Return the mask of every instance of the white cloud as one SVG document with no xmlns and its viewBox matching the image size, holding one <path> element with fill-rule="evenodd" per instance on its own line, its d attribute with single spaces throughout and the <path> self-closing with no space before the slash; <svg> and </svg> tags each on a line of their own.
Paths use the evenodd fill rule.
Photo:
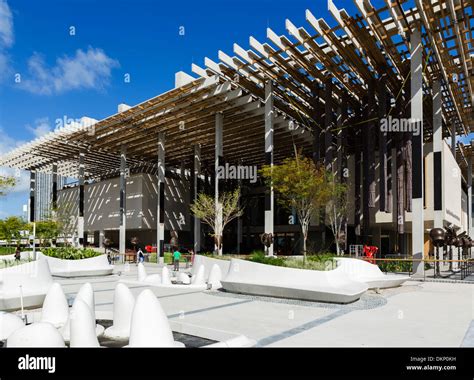
<svg viewBox="0 0 474 380">
<path fill-rule="evenodd" d="M 102 49 L 89 47 L 86 51 L 78 49 L 73 57 L 65 56 L 56 60 L 56 64 L 52 67 L 48 67 L 41 55 L 35 53 L 29 60 L 28 65 L 29 77 L 24 79 L 21 87 L 35 94 L 49 95 L 63 93 L 70 90 L 85 89 L 103 90 L 109 84 L 111 76 L 112 69 L 119 66 L 119 62 L 107 56 Z"/>
<path fill-rule="evenodd" d="M 52 128 L 49 122 L 49 118 L 47 117 L 43 117 L 45 118 L 39 118 L 35 120 L 34 126 L 32 126 L 28 124 L 26 127 L 34 136 L 36 138 L 42 137 L 52 131 Z"/>
<path fill-rule="evenodd" d="M 9 6 L 6 0 L 0 0 L 0 47 L 7 48 L 12 46 L 14 40 L 13 25 L 13 19 L 11 11 Z"/>
<path fill-rule="evenodd" d="M 14 40 L 13 23 L 13 19 L 11 11 L 8 4 L 5 0 L 0 0 L 0 81 L 4 79 L 11 74 L 10 61 L 7 51 L 13 44 Z"/>
</svg>

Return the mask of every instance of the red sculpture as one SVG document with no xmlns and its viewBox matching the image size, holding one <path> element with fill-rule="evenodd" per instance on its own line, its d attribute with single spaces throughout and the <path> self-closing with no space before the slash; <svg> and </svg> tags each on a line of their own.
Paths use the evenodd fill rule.
<svg viewBox="0 0 474 380">
<path fill-rule="evenodd" d="M 374 246 L 370 246 L 364 245 L 363 250 L 364 255 L 370 259 L 374 257 L 378 251 L 378 247 Z M 373 264 L 375 264 L 375 260 L 366 260 L 369 262 Z"/>
</svg>

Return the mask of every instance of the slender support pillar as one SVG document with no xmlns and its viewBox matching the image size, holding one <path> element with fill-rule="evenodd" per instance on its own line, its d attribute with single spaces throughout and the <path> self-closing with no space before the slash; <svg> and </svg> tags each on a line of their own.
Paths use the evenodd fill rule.
<svg viewBox="0 0 474 380">
<path fill-rule="evenodd" d="M 273 84 L 271 81 L 267 81 L 265 85 L 265 165 L 273 166 L 274 133 L 274 109 L 273 105 L 274 101 L 273 96 Z M 270 186 L 265 193 L 265 209 L 264 228 L 264 232 L 273 236 L 274 232 L 274 193 L 273 186 Z M 267 255 L 272 256 L 274 255 L 274 244 L 272 243 L 266 250 Z"/>
<path fill-rule="evenodd" d="M 84 246 L 84 193 L 85 187 L 84 189 L 85 183 L 85 153 L 80 151 L 79 158 L 79 169 L 78 173 L 79 177 L 79 196 L 78 203 L 79 201 L 78 210 L 78 214 L 77 231 L 78 237 L 77 246 L 82 247 Z"/>
<path fill-rule="evenodd" d="M 332 79 L 328 78 L 325 82 L 325 132 L 324 134 L 325 138 L 324 142 L 325 150 L 324 161 L 326 170 L 330 170 L 334 171 L 333 162 L 334 157 L 333 142 L 333 134 L 332 130 L 333 126 L 333 105 L 332 96 L 333 86 Z"/>
<path fill-rule="evenodd" d="M 456 126 L 453 122 L 451 125 L 451 150 L 454 158 L 456 158 Z"/>
<path fill-rule="evenodd" d="M 433 162 L 434 202 L 434 228 L 443 228 L 442 195 L 442 97 L 440 80 L 435 80 L 433 83 L 432 95 L 433 93 Z"/>
<path fill-rule="evenodd" d="M 320 142 L 321 128 L 319 125 L 313 124 L 313 161 L 316 163 L 320 161 L 321 156 L 320 152 L 321 146 Z M 312 116 L 315 121 L 319 121 L 320 116 L 321 112 L 321 107 L 319 98 L 321 89 L 320 91 L 319 85 L 315 82 L 313 90 L 313 98 L 311 103 L 313 110 Z"/>
<path fill-rule="evenodd" d="M 104 230 L 100 230 L 99 233 L 99 248 L 104 248 L 105 235 L 105 231 Z"/>
<path fill-rule="evenodd" d="M 57 175 L 58 169 L 58 165 L 53 163 L 52 168 L 52 196 L 51 200 L 52 200 L 51 206 L 52 204 L 52 209 L 55 211 L 57 207 L 58 191 L 58 173 Z"/>
<path fill-rule="evenodd" d="M 36 248 L 35 244 L 36 236 L 36 225 L 35 223 L 36 219 L 35 208 L 36 180 L 36 170 L 34 169 L 30 171 L 30 188 L 29 211 L 30 211 L 29 218 L 29 222 L 34 224 L 33 225 L 33 239 L 32 243 L 33 253 L 34 258 L 36 261 Z"/>
<path fill-rule="evenodd" d="M 214 185 L 215 187 L 215 203 L 216 211 L 215 215 L 216 219 L 216 230 L 215 232 L 217 236 L 215 236 L 215 250 L 218 255 L 222 255 L 223 251 L 222 247 L 223 243 L 223 230 L 222 226 L 223 220 L 223 215 L 222 204 L 220 200 L 219 187 L 219 175 L 222 171 L 220 167 L 223 162 L 223 114 L 218 112 L 215 116 L 215 171 L 214 175 L 215 181 Z"/>
<path fill-rule="evenodd" d="M 194 145 L 194 156 L 193 179 L 193 189 L 194 187 L 193 193 L 194 201 L 196 201 L 199 193 L 201 189 L 199 188 L 201 172 L 201 149 L 200 145 Z M 198 217 L 194 216 L 193 222 L 194 244 L 194 252 L 196 253 L 200 252 L 201 248 L 201 222 Z"/>
<path fill-rule="evenodd" d="M 468 236 L 473 237 L 474 235 L 472 208 L 472 177 L 473 161 L 473 157 L 469 155 L 468 159 L 468 163 L 467 184 L 468 188 L 467 201 L 468 226 Z M 472 258 L 472 253 L 473 251 L 471 248 L 471 256 Z"/>
<path fill-rule="evenodd" d="M 442 189 L 442 110 L 442 102 L 441 83 L 439 79 L 435 79 L 433 83 L 432 93 L 433 99 L 433 183 L 434 187 L 433 192 L 434 214 L 434 228 L 443 228 L 444 226 L 443 220 Z M 440 272 L 440 264 L 438 261 L 435 266 L 437 274 Z M 436 257 L 436 248 L 434 251 L 435 259 L 440 260 L 442 257 L 442 250 L 440 253 L 440 257 Z"/>
<path fill-rule="evenodd" d="M 388 159 L 387 159 L 389 147 L 387 145 L 387 131 L 380 131 L 380 125 L 378 129 L 379 161 L 379 210 L 383 212 L 387 212 L 389 203 L 388 196 L 388 185 L 387 181 L 388 177 Z M 380 121 L 387 116 L 387 99 L 384 79 L 386 77 L 382 76 L 377 83 L 378 95 L 378 117 Z"/>
<path fill-rule="evenodd" d="M 120 162 L 120 215 L 119 240 L 119 250 L 120 254 L 125 254 L 126 248 L 126 171 L 127 167 L 126 158 L 126 147 L 122 145 L 121 149 Z"/>
<path fill-rule="evenodd" d="M 376 190 L 375 185 L 375 155 L 374 157 L 375 143 L 374 122 L 371 120 L 374 118 L 375 100 L 375 82 L 372 78 L 369 82 L 367 104 L 365 115 L 367 122 L 362 125 L 363 131 L 363 213 L 363 235 L 367 238 L 371 233 L 371 209 L 375 207 Z"/>
<path fill-rule="evenodd" d="M 241 254 L 242 236 L 242 216 L 237 217 L 237 253 Z M 238 185 L 237 185 L 239 190 L 240 196 L 238 200 L 238 205 L 239 209 L 240 209 L 242 205 L 241 201 L 242 195 L 242 181 L 240 178 L 238 181 Z M 240 160 L 240 165 L 242 165 L 242 160 Z"/>
<path fill-rule="evenodd" d="M 157 154 L 158 158 L 157 163 L 158 168 L 157 179 L 158 183 L 157 184 L 157 212 L 156 216 L 157 226 L 157 263 L 163 263 L 164 259 L 164 245 L 165 217 L 165 179 L 165 134 L 161 131 L 158 136 L 158 150 Z"/>
<path fill-rule="evenodd" d="M 416 25 L 413 29 L 410 40 L 411 60 L 411 123 L 417 123 L 417 128 L 412 128 L 412 130 L 419 130 L 420 134 L 412 136 L 412 253 L 414 260 L 424 260 L 424 223 L 423 180 L 423 94 L 422 84 L 423 80 L 422 72 L 423 66 L 422 58 L 423 49 L 421 39 L 420 25 Z M 424 276 L 424 261 L 414 261 L 413 266 L 413 271 L 416 276 Z"/>
<path fill-rule="evenodd" d="M 30 173 L 30 184 L 29 215 L 29 221 L 30 223 L 34 223 L 36 219 L 35 216 L 35 203 L 36 183 L 36 170 L 31 170 Z"/>
</svg>

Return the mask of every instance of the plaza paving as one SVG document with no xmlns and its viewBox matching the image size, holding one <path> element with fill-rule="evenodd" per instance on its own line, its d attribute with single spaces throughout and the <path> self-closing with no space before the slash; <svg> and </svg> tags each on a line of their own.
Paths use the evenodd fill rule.
<svg viewBox="0 0 474 380">
<path fill-rule="evenodd" d="M 398 288 L 367 292 L 359 301 L 348 305 L 329 304 L 232 294 L 218 291 L 208 291 L 175 295 L 157 296 L 170 320 L 173 330 L 214 340 L 221 340 L 242 334 L 257 341 L 260 347 L 285 346 L 344 347 L 402 346 L 423 347 L 443 346 L 447 347 L 474 346 L 474 284 L 409 281 Z M 62 285 L 66 295 L 72 299 L 82 284 L 87 281 L 91 282 L 95 291 L 95 300 L 98 319 L 112 319 L 114 287 L 120 279 L 137 279 L 137 265 L 129 265 L 116 265 L 113 275 L 104 277 L 56 279 Z M 162 269 L 155 264 L 146 263 L 147 274 L 160 273 Z M 136 296 L 145 287 L 130 285 L 130 289 Z"/>
</svg>

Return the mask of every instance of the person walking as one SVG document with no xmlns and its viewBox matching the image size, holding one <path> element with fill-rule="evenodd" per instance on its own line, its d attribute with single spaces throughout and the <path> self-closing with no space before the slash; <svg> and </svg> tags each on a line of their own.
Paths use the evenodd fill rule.
<svg viewBox="0 0 474 380">
<path fill-rule="evenodd" d="M 179 271 L 179 264 L 181 256 L 181 252 L 176 248 L 173 254 L 173 259 L 174 267 L 173 271 Z"/>
<path fill-rule="evenodd" d="M 19 247 L 17 247 L 14 257 L 16 261 L 20 261 L 21 257 L 21 252 Z"/>
</svg>

